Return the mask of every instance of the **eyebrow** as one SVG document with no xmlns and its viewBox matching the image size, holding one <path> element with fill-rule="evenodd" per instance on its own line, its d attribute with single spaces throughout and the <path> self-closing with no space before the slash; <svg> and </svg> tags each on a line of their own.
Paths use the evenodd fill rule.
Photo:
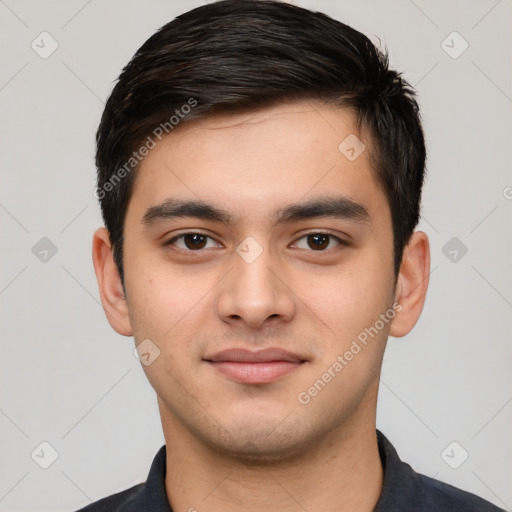
<svg viewBox="0 0 512 512">
<path fill-rule="evenodd" d="M 364 223 L 372 224 L 370 215 L 364 206 L 346 197 L 336 197 L 322 196 L 305 202 L 292 204 L 277 210 L 272 220 L 275 225 L 285 224 L 303 220 L 313 219 L 323 217 L 330 217 Z M 148 208 L 142 219 L 143 226 L 150 227 L 157 223 L 177 218 L 194 218 L 214 221 L 230 225 L 235 224 L 236 218 L 228 211 L 200 200 L 190 200 L 168 199 L 160 204 Z"/>
</svg>

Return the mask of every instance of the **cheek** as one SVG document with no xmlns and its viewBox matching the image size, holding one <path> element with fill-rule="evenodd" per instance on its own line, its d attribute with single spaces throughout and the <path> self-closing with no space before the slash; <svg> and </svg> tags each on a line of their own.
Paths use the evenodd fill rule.
<svg viewBox="0 0 512 512">
<path fill-rule="evenodd" d="M 171 348 L 176 353 L 187 349 L 189 345 L 188 340 L 195 336 L 212 315 L 212 293 L 219 278 L 218 272 L 200 272 L 191 266 L 178 272 L 167 262 L 161 258 L 151 258 L 149 256 L 138 261 L 134 259 L 131 266 L 127 266 L 126 273 L 127 295 L 134 336 L 137 341 L 149 338 L 153 340 L 166 352 Z"/>
<path fill-rule="evenodd" d="M 325 342 L 329 342 L 329 352 L 333 353 L 344 348 L 363 331 L 373 325 L 379 319 L 379 315 L 387 310 L 392 302 L 392 283 L 389 270 L 383 266 L 377 259 L 374 264 L 369 257 L 367 262 L 361 257 L 358 265 L 347 267 L 339 267 L 339 271 L 331 272 L 322 276 L 316 275 L 314 281 L 307 279 L 297 294 L 305 305 L 305 313 L 310 316 L 313 322 L 317 324 L 318 333 L 326 333 Z"/>
<path fill-rule="evenodd" d="M 126 285 L 128 302 L 135 338 L 146 337 L 160 339 L 190 310 L 195 294 L 195 287 L 178 275 L 172 273 L 170 266 L 163 266 L 160 262 L 147 258 L 135 258 L 125 265 Z"/>
<path fill-rule="evenodd" d="M 136 344 L 145 343 L 149 338 L 153 362 L 143 368 L 149 381 L 161 397 L 171 392 L 175 394 L 182 392 L 179 382 L 185 382 L 196 372 L 201 350 L 196 338 L 211 311 L 212 306 L 209 300 L 208 291 L 212 286 L 211 279 L 187 278 L 177 275 L 169 275 L 171 271 L 149 265 L 150 271 L 140 272 L 128 281 L 127 294 L 129 298 L 129 309 Z"/>
</svg>

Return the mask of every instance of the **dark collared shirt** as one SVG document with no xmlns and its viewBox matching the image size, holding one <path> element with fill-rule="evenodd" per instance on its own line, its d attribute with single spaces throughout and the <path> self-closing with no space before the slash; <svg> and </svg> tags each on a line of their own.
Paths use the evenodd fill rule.
<svg viewBox="0 0 512 512">
<path fill-rule="evenodd" d="M 383 488 L 374 512 L 504 512 L 503 510 L 477 496 L 415 472 L 409 465 L 401 461 L 395 449 L 385 436 L 377 430 L 378 445 L 384 473 Z M 166 446 L 164 445 L 158 452 L 153 461 L 147 481 L 121 492 L 102 499 L 76 512 L 172 512 L 167 499 L 165 486 L 166 464 Z"/>
</svg>

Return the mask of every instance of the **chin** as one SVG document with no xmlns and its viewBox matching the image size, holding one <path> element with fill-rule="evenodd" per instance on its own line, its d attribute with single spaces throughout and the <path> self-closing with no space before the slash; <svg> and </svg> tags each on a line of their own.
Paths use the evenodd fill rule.
<svg viewBox="0 0 512 512">
<path fill-rule="evenodd" d="M 315 439 L 320 438 L 323 434 L 305 431 L 304 422 L 288 413 L 280 415 L 274 413 L 270 417 L 246 413 L 241 421 L 224 422 L 224 427 L 230 434 L 229 438 L 225 436 L 217 437 L 211 432 L 202 432 L 201 436 L 204 443 L 221 455 L 235 459 L 244 464 L 250 466 L 270 465 L 292 460 L 303 456 L 309 445 L 313 446 L 316 442 Z"/>
<path fill-rule="evenodd" d="M 273 465 L 277 463 L 281 464 L 285 461 L 291 461 L 296 458 L 302 457 L 304 453 L 304 444 L 298 439 L 294 440 L 289 438 L 285 440 L 274 439 L 272 443 L 270 443 L 262 437 L 260 440 L 248 441 L 244 443 L 246 436 L 242 439 L 239 439 L 240 443 L 233 441 L 227 445 L 215 443 L 214 449 L 223 455 L 235 459 L 246 466 L 252 466 Z"/>
</svg>

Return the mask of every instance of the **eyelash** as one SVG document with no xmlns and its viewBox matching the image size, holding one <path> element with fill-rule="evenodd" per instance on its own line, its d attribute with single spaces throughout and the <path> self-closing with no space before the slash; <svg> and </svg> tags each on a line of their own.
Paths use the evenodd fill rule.
<svg viewBox="0 0 512 512">
<path fill-rule="evenodd" d="M 327 236 L 331 239 L 333 239 L 339 244 L 335 247 L 344 246 L 349 246 L 348 242 L 329 232 L 323 231 L 313 231 L 308 233 L 307 233 L 296 239 L 295 243 L 298 241 L 313 235 L 323 235 Z M 188 231 L 175 236 L 168 241 L 164 243 L 164 246 L 169 246 L 173 245 L 176 241 L 188 235 L 200 235 L 210 239 L 215 240 L 214 238 L 207 234 L 199 231 Z M 178 248 L 177 251 L 185 252 L 190 253 L 200 253 L 204 251 L 204 249 L 199 249 L 195 250 Z M 325 249 L 316 251 L 312 249 L 309 249 L 309 252 L 318 253 L 324 253 L 334 249 L 332 248 L 330 249 Z"/>
</svg>

